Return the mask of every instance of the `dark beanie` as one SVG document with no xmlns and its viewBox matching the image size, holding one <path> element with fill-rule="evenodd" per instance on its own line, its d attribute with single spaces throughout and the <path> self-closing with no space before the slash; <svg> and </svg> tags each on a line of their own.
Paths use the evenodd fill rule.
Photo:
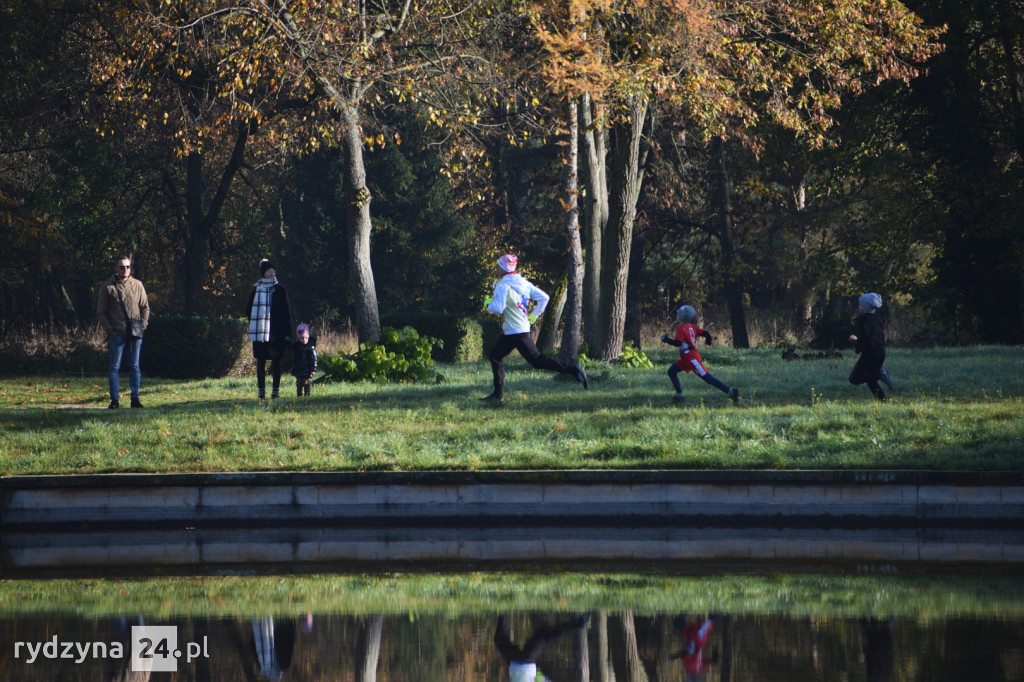
<svg viewBox="0 0 1024 682">
<path fill-rule="evenodd" d="M 263 259 L 260 264 L 260 273 L 262 278 L 266 271 L 271 268 L 276 269 L 272 262 L 268 259 Z"/>
</svg>

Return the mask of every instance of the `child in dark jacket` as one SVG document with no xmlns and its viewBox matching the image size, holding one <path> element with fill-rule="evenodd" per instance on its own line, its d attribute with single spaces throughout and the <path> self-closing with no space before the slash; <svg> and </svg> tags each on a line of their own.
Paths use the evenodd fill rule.
<svg viewBox="0 0 1024 682">
<path fill-rule="evenodd" d="M 312 376 L 316 373 L 318 357 L 316 347 L 316 337 L 311 337 L 309 327 L 305 324 L 299 324 L 296 329 L 296 341 L 291 345 L 295 355 L 293 362 L 292 374 L 296 377 L 297 397 L 310 396 Z"/>
<path fill-rule="evenodd" d="M 876 293 L 868 293 L 861 296 L 858 300 L 860 314 L 857 319 L 858 333 L 849 337 L 855 344 L 853 357 L 859 357 L 849 377 L 850 383 L 854 385 L 866 384 L 876 399 L 884 402 L 887 398 L 877 382 L 882 381 L 892 390 L 892 382 L 887 372 L 883 367 L 885 360 L 885 332 L 882 317 L 876 313 L 882 306 L 881 296 Z"/>
<path fill-rule="evenodd" d="M 739 389 L 729 387 L 711 374 L 704 365 L 696 344 L 698 338 L 703 337 L 709 345 L 712 341 L 711 334 L 696 325 L 697 314 L 693 306 L 685 305 L 677 309 L 676 316 L 680 324 L 677 328 L 673 339 L 664 334 L 661 338 L 662 342 L 680 348 L 680 358 L 668 370 L 668 374 L 675 390 L 674 402 L 684 402 L 685 399 L 678 376 L 680 372 L 692 372 L 705 382 L 726 394 L 735 403 L 739 402 Z"/>
</svg>

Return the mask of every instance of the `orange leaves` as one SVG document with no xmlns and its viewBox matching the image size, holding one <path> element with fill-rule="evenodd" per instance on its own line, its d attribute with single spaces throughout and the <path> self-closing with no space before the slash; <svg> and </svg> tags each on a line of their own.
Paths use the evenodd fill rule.
<svg viewBox="0 0 1024 682">
<path fill-rule="evenodd" d="M 743 128 L 765 117 L 790 129 L 816 144 L 820 144 L 844 93 L 851 93 L 884 79 L 909 79 L 916 72 L 904 59 L 905 55 L 927 56 L 939 49 L 936 30 L 920 28 L 920 21 L 901 4 L 887 0 L 836 0 L 828 3 L 794 2 L 787 0 L 718 0 L 703 5 L 713 9 L 704 15 L 690 13 L 691 25 L 697 29 L 689 38 L 690 58 L 680 75 L 682 87 L 669 92 L 710 130 L 724 126 Z"/>
</svg>

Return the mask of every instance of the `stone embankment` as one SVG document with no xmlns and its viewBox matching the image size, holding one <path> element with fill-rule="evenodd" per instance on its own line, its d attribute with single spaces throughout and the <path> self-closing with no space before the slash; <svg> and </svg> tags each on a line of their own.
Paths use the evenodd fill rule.
<svg viewBox="0 0 1024 682">
<path fill-rule="evenodd" d="M 0 576 L 86 574 L 140 574 L 350 570 L 398 570 L 620 567 L 635 570 L 772 569 L 782 567 L 837 567 L 871 571 L 943 566 L 1019 570 L 1024 563 L 1024 473 L 862 471 L 539 471 L 535 472 L 285 473 L 12 477 L 0 479 Z"/>
</svg>

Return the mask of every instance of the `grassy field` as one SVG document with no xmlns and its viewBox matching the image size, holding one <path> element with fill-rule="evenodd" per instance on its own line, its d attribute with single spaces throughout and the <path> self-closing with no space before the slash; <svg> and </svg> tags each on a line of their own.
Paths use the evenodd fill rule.
<svg viewBox="0 0 1024 682">
<path fill-rule="evenodd" d="M 490 391 L 490 367 L 484 362 L 440 367 L 446 379 L 442 384 L 336 384 L 314 387 L 312 398 L 295 398 L 291 377 L 283 377 L 283 398 L 263 405 L 255 400 L 255 378 L 181 382 L 143 378 L 143 410 L 108 411 L 104 376 L 0 378 L 0 475 L 128 472 L 493 470 L 528 469 L 871 469 L 1024 470 L 1024 353 L 1020 347 L 982 347 L 891 351 L 887 365 L 897 387 L 886 404 L 875 403 L 866 387 L 847 384 L 852 358 L 783 360 L 780 349 L 737 350 L 713 347 L 703 351 L 707 367 L 722 380 L 741 389 L 739 406 L 691 375 L 681 376 L 688 403 L 675 406 L 665 369 L 675 356 L 670 349 L 651 353 L 656 370 L 591 367 L 591 390 L 529 368 L 517 355 L 510 358 L 504 405 L 484 405 L 478 399 Z"/>
<path fill-rule="evenodd" d="M 305 613 L 330 614 L 445 614 L 452 616 L 513 611 L 540 612 L 571 607 L 571 611 L 629 610 L 641 615 L 676 613 L 786 614 L 793 616 L 845 617 L 898 616 L 925 621 L 956 616 L 1024 618 L 1024 600 L 1021 579 L 1004 576 L 981 578 L 954 576 L 728 575 L 686 576 L 635 574 L 590 574 L 470 573 L 466 574 L 428 574 L 204 577 L 143 580 L 95 580 L 5 581 L 0 592 L 0 609 L 8 618 L 41 613 L 60 613 L 99 618 L 110 614 L 145 613 L 148 618 L 187 616 L 224 617 L 250 615 L 300 616 Z"/>
</svg>

